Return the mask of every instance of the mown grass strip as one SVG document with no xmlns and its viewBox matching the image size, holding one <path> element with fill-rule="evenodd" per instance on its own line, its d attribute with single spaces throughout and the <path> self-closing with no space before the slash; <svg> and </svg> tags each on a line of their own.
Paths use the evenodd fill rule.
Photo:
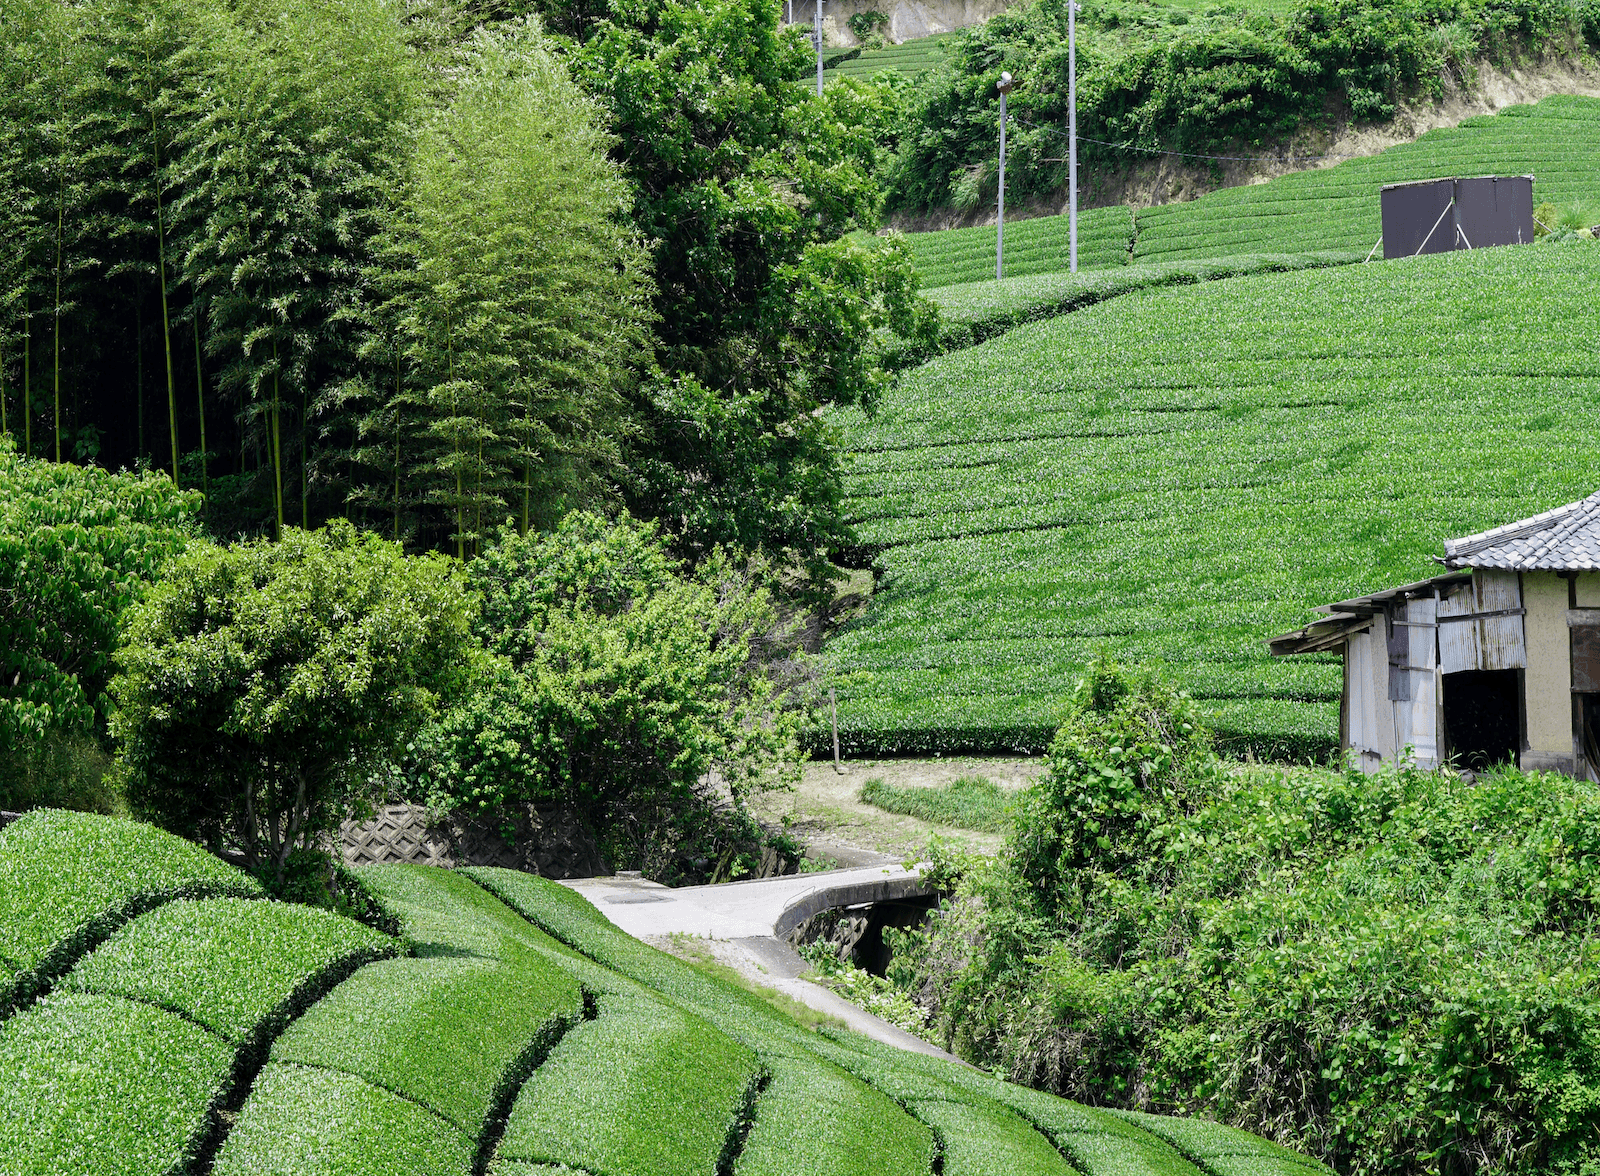
<svg viewBox="0 0 1600 1176">
<path fill-rule="evenodd" d="M 76 993 L 56 993 L 0 1025 L 0 1171 L 10 1176 L 162 1176 L 180 1170 L 199 1154 L 210 1132 L 214 1112 L 226 1094 L 235 1050 L 216 1035 L 170 1012 L 120 998 Z"/>
<path fill-rule="evenodd" d="M 557 1039 L 581 1015 L 582 997 L 576 982 L 556 968 L 526 960 L 508 964 L 479 958 L 442 958 L 387 960 L 363 967 L 293 1024 L 272 1048 L 272 1060 L 327 1068 L 353 1074 L 432 1109 L 475 1139 L 487 1128 L 492 1109 L 509 1101 L 506 1091 L 520 1081 L 519 1063 Z"/>
<path fill-rule="evenodd" d="M 216 1160 L 213 1176 L 470 1176 L 477 1141 L 430 1110 L 344 1072 L 271 1062 L 262 1072 Z"/>
<path fill-rule="evenodd" d="M 54 810 L 37 810 L 0 830 L 0 1017 L 5 1015 L 44 989 L 126 920 L 173 899 L 227 896 L 256 899 L 265 896 L 256 881 L 189 842 L 143 824 L 120 819 Z"/>
<path fill-rule="evenodd" d="M 597 1017 L 572 1029 L 527 1081 L 513 1106 L 498 1153 L 504 1159 L 563 1164 L 598 1172 L 648 1176 L 672 1176 L 686 1172 L 714 1173 L 727 1153 L 730 1135 L 736 1132 L 759 1072 L 756 1055 L 697 1018 L 649 998 L 602 994 Z"/>
<path fill-rule="evenodd" d="M 964 776 L 945 784 L 933 786 L 897 786 L 888 784 L 881 778 L 868 779 L 859 792 L 861 801 L 887 811 L 950 827 L 986 832 L 1002 832 L 1012 826 L 1012 800 L 998 784 L 984 777 Z"/>
<path fill-rule="evenodd" d="M 177 900 L 130 921 L 83 959 L 62 982 L 62 989 L 127 997 L 180 1013 L 237 1046 L 258 1049 L 278 1035 L 292 1018 L 359 966 L 396 953 L 397 943 L 385 935 L 331 913 L 297 904 L 235 899 Z"/>
</svg>

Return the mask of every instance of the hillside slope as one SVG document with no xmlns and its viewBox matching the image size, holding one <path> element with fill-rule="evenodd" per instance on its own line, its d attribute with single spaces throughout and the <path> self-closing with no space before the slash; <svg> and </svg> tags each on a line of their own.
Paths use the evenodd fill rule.
<svg viewBox="0 0 1600 1176">
<path fill-rule="evenodd" d="M 1006 1083 L 959 1065 L 885 1048 L 850 1034 L 807 1031 L 759 998 L 624 935 L 581 896 L 550 881 L 512 871 L 389 866 L 360 871 L 369 894 L 404 937 L 398 939 L 316 909 L 267 900 L 238 872 L 235 897 L 192 899 L 228 886 L 230 867 L 145 825 L 77 814 L 34 812 L 0 833 L 0 907 L 22 927 L 6 947 L 59 965 L 36 976 L 39 998 L 0 1018 L 0 1173 L 10 1176 L 188 1176 L 519 1176 L 564 1171 L 610 1176 L 1199 1176 L 1218 1171 L 1214 1156 L 1238 1157 L 1249 1176 L 1328 1176 L 1328 1168 L 1245 1133 L 1200 1120 L 1169 1131 Z"/>
<path fill-rule="evenodd" d="M 1280 177 L 1269 182 L 1217 191 L 1193 201 L 1133 210 L 1120 205 L 1080 213 L 1080 269 L 1108 268 L 1133 262 L 1187 260 L 1247 253 L 1300 253 L 1318 250 L 1370 250 L 1380 237 L 1379 190 L 1384 184 L 1452 175 L 1534 174 L 1536 202 L 1565 204 L 1579 199 L 1600 207 L 1600 99 L 1559 95 L 1530 106 L 1510 106 L 1493 116 L 1478 116 L 1374 155 Z M 924 285 L 932 287 L 994 277 L 995 229 L 988 226 L 907 235 Z M 1019 277 L 1067 270 L 1067 217 L 1054 216 L 1007 224 L 1006 275 Z"/>
<path fill-rule="evenodd" d="M 831 642 L 842 740 L 854 755 L 1042 748 L 1078 672 L 1097 649 L 1138 662 L 1161 662 L 1212 711 L 1226 745 L 1294 756 L 1326 752 L 1336 741 L 1340 671 L 1335 659 L 1270 660 L 1263 639 L 1301 624 L 1312 605 L 1428 575 L 1441 541 L 1589 495 L 1600 472 L 1592 447 L 1600 424 L 1600 357 L 1590 325 L 1600 290 L 1600 247 L 1533 245 L 1221 281 L 1127 295 L 938 359 L 906 375 L 871 418 L 846 418 L 849 508 L 866 542 L 882 546 L 883 579 L 865 615 Z"/>
</svg>

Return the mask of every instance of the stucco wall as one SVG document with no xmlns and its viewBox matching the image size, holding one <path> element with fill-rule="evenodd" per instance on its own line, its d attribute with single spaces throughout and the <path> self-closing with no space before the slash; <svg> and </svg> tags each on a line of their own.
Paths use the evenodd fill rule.
<svg viewBox="0 0 1600 1176">
<path fill-rule="evenodd" d="M 1528 664 L 1525 672 L 1527 723 L 1527 746 L 1521 759 L 1524 769 L 1573 771 L 1573 752 L 1570 649 L 1566 612 L 1568 607 L 1568 582 L 1553 572 L 1529 572 L 1522 576 Z"/>
<path fill-rule="evenodd" d="M 1580 608 L 1600 608 L 1600 572 L 1582 572 L 1577 575 L 1576 588 L 1576 605 Z"/>
</svg>

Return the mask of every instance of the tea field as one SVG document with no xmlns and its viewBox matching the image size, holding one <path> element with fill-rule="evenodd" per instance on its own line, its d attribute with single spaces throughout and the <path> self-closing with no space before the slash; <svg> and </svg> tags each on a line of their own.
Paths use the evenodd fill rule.
<svg viewBox="0 0 1600 1176">
<path fill-rule="evenodd" d="M 1442 542 L 1592 494 L 1600 474 L 1600 356 L 1592 321 L 1600 290 L 1600 246 L 1539 244 L 1287 273 L 1268 273 L 1127 294 L 939 358 L 905 375 L 871 417 L 841 417 L 848 452 L 847 507 L 865 542 L 880 547 L 881 580 L 867 612 L 833 639 L 828 652 L 839 695 L 840 738 L 853 756 L 1042 748 L 1080 669 L 1100 649 L 1126 661 L 1161 664 L 1208 707 L 1227 746 L 1276 755 L 1318 755 L 1336 744 L 1340 667 L 1334 658 L 1269 659 L 1264 639 L 1304 624 L 1313 605 L 1430 575 Z"/>
<path fill-rule="evenodd" d="M 892 71 L 914 81 L 921 75 L 936 68 L 944 62 L 947 45 L 958 33 L 943 33 L 904 41 L 897 45 L 887 45 L 881 48 L 863 48 L 859 55 L 839 62 L 825 69 L 825 78 L 837 77 L 853 77 L 868 79 L 881 71 Z"/>
<path fill-rule="evenodd" d="M 9 1176 L 525 1176 L 561 1172 L 625 1176 L 1331 1176 L 1328 1169 L 1287 1149 L 1216 1123 L 1096 1111 L 941 1059 L 904 1053 L 846 1032 L 808 1030 L 756 995 L 628 937 L 571 889 L 510 870 L 385 866 L 358 872 L 385 931 L 304 906 L 267 900 L 252 880 L 181 839 L 120 819 L 39 810 L 0 831 L 0 1107 L 0 1171 Z"/>
<path fill-rule="evenodd" d="M 1533 105 L 1509 106 L 1495 115 L 1475 117 L 1375 155 L 1286 175 L 1265 183 L 1221 190 L 1192 201 L 1133 210 L 1121 205 L 1080 213 L 1080 269 L 1106 268 L 1131 263 L 1211 258 L 1240 253 L 1298 253 L 1323 250 L 1370 250 L 1380 237 L 1379 189 L 1383 184 L 1447 176 L 1534 174 L 1535 202 L 1600 204 L 1600 99 L 1557 95 Z M 994 273 L 995 229 L 991 226 L 907 235 L 925 287 L 991 279 Z M 1007 224 L 1006 274 L 1018 277 L 1067 269 L 1067 217 L 1057 215 Z"/>
</svg>

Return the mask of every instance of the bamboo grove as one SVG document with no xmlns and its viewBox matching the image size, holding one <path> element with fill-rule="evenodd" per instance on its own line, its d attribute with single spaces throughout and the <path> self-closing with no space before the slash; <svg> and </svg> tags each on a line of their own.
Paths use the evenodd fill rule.
<svg viewBox="0 0 1600 1176">
<path fill-rule="evenodd" d="M 653 313 L 648 255 L 627 217 L 628 195 L 597 105 L 576 87 L 533 23 L 516 20 L 464 31 L 380 0 L 0 0 L 0 428 L 35 458 L 157 468 L 205 494 L 213 530 L 268 533 L 342 514 L 399 538 L 463 553 L 508 517 L 525 530 L 606 495 L 627 434 L 623 395 L 648 348 Z"/>
</svg>

